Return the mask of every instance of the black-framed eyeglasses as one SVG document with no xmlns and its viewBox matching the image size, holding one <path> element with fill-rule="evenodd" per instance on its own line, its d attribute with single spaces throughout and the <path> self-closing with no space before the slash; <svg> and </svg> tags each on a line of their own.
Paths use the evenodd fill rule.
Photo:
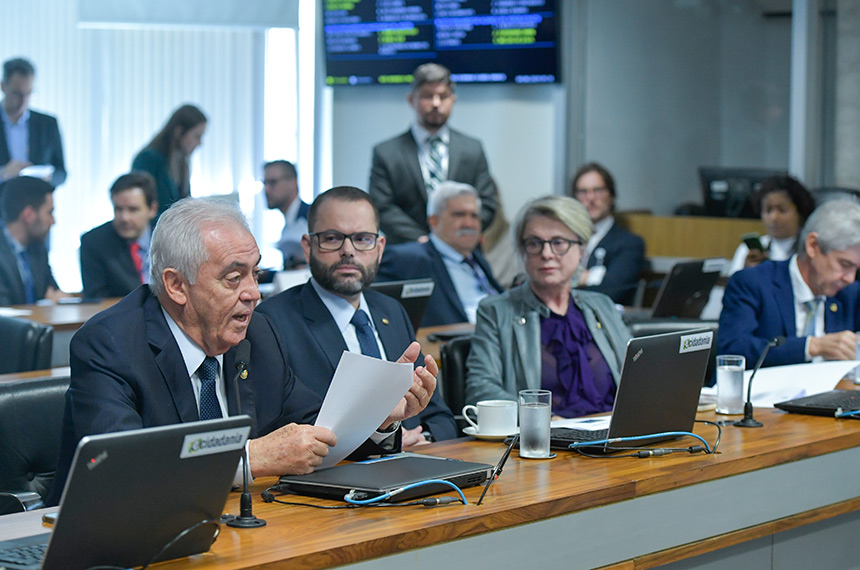
<svg viewBox="0 0 860 570">
<path fill-rule="evenodd" d="M 549 240 L 544 240 L 534 237 L 522 239 L 523 247 L 526 253 L 531 256 L 538 256 L 543 252 L 545 244 L 549 244 L 553 254 L 561 256 L 566 254 L 572 245 L 582 245 L 583 242 L 579 240 L 573 240 L 560 237 L 555 237 Z"/>
<path fill-rule="evenodd" d="M 376 247 L 379 234 L 370 232 L 357 232 L 350 234 L 346 234 L 333 230 L 311 233 L 309 235 L 316 238 L 320 249 L 324 251 L 337 251 L 341 249 L 344 243 L 345 239 L 349 238 L 354 248 L 358 251 L 368 251 L 372 250 Z"/>
</svg>

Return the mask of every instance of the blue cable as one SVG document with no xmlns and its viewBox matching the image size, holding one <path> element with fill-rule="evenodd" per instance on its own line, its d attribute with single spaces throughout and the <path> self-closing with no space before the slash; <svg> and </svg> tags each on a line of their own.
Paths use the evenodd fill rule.
<svg viewBox="0 0 860 570">
<path fill-rule="evenodd" d="M 593 447 L 598 445 L 609 444 L 633 441 L 637 441 L 659 437 L 692 437 L 701 441 L 705 448 L 706 453 L 710 454 L 713 453 L 709 445 L 705 439 L 698 435 L 690 432 L 663 432 L 654 434 L 597 440 L 570 443 L 569 448 L 574 449 L 582 447 Z"/>
<path fill-rule="evenodd" d="M 458 486 L 448 481 L 436 479 L 431 479 L 408 485 L 390 492 L 367 499 L 353 499 L 350 493 L 344 496 L 344 500 L 350 504 L 361 505 L 371 504 L 384 501 L 393 496 L 420 486 L 431 484 L 441 484 L 449 486 L 458 493 L 464 505 L 468 505 L 465 496 Z"/>
<path fill-rule="evenodd" d="M 860 415 L 860 409 L 846 412 L 842 412 L 840 407 L 836 412 L 835 415 L 836 418 L 843 418 L 856 416 Z"/>
</svg>

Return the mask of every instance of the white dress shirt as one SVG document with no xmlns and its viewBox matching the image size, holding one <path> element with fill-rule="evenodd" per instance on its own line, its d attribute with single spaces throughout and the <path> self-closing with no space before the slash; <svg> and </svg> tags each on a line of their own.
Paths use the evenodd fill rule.
<svg viewBox="0 0 860 570">
<path fill-rule="evenodd" d="M 797 262 L 797 254 L 793 254 L 789 263 L 789 270 L 795 307 L 796 336 L 801 336 L 805 333 L 808 313 L 807 303 L 817 298 L 821 301 L 817 304 L 815 318 L 814 336 L 822 336 L 824 332 L 824 314 L 825 296 L 815 296 L 802 277 Z M 805 360 L 819 362 L 825 359 L 821 356 L 812 358 L 809 353 L 809 338 L 807 338 L 805 348 Z"/>
</svg>

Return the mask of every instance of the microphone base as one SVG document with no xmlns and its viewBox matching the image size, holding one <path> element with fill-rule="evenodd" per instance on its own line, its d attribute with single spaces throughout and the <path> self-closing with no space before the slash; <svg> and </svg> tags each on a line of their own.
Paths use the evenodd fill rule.
<svg viewBox="0 0 860 570">
<path fill-rule="evenodd" d="M 763 424 L 751 417 L 747 417 L 732 424 L 737 427 L 754 428 L 759 427 L 763 427 Z"/>
<path fill-rule="evenodd" d="M 235 528 L 258 528 L 266 525 L 267 523 L 265 520 L 257 518 L 256 516 L 243 516 L 236 516 L 231 519 L 227 520 L 226 525 Z"/>
</svg>

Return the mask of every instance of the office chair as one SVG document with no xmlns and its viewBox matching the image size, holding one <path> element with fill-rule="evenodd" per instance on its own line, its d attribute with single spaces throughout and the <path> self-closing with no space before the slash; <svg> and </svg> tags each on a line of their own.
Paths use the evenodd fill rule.
<svg viewBox="0 0 860 570">
<path fill-rule="evenodd" d="M 4 354 L 0 362 L 0 373 L 11 373 L 45 369 L 50 368 L 53 344 L 53 327 L 24 319 L 0 316 L 0 344 L 4 349 Z"/>
<path fill-rule="evenodd" d="M 454 414 L 459 431 L 468 425 L 463 418 L 462 409 L 465 404 L 465 385 L 467 373 L 466 362 L 471 346 L 471 334 L 454 338 L 440 347 L 441 372 L 441 379 L 440 386 L 442 395 L 445 402 Z"/>
<path fill-rule="evenodd" d="M 0 381 L 0 474 L 0 514 L 30 510 L 41 507 L 50 490 L 58 461 L 61 435 L 65 395 L 69 385 L 69 376 Z"/>
</svg>

